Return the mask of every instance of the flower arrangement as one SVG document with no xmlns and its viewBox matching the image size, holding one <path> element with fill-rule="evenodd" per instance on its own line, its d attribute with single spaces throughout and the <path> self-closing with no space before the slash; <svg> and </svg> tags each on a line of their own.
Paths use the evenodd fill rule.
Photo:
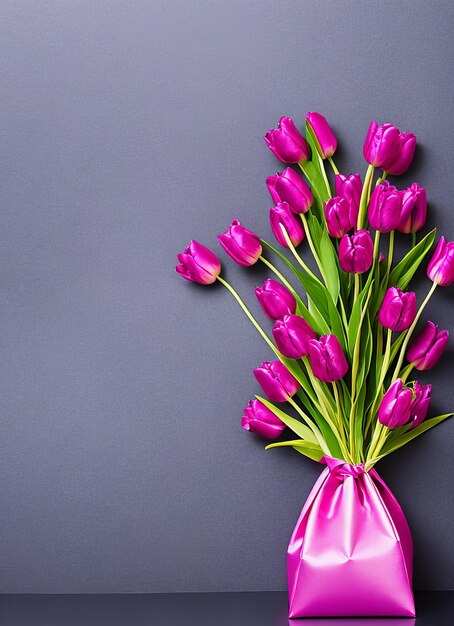
<svg viewBox="0 0 454 626">
<path fill-rule="evenodd" d="M 441 237 L 426 268 L 430 284 L 427 295 L 418 306 L 416 294 L 408 289 L 414 274 L 430 252 L 436 237 L 436 228 L 417 240 L 427 218 L 426 190 L 415 183 L 401 191 L 388 181 L 388 175 L 401 175 L 412 163 L 417 138 L 389 124 L 370 123 L 362 151 L 368 164 L 363 182 L 358 174 L 340 174 L 333 160 L 338 140 L 323 115 L 311 111 L 306 118 L 305 138 L 297 129 L 292 119 L 285 117 L 263 138 L 275 156 L 289 167 L 265 180 L 274 205 L 270 210 L 270 225 L 278 244 L 289 250 L 292 259 L 234 219 L 225 233 L 218 235 L 221 246 L 236 263 L 246 267 L 262 261 L 275 275 L 254 291 L 266 317 L 274 321 L 271 339 L 230 284 L 221 275 L 221 262 L 215 253 L 193 240 L 179 258 L 176 271 L 188 280 L 208 285 L 220 281 L 231 293 L 276 356 L 276 361 L 262 363 L 253 373 L 266 395 L 250 401 L 241 420 L 243 428 L 274 441 L 288 426 L 298 438 L 272 443 L 267 448 L 287 446 L 318 462 L 326 457 L 363 465 L 368 472 L 376 462 L 450 416 L 450 413 L 427 418 L 432 386 L 420 384 L 411 374 L 434 367 L 444 351 L 450 333 L 428 320 L 416 338 L 413 334 L 428 302 L 437 287 L 450 285 L 454 280 L 454 244 Z M 403 258 L 394 263 L 394 231 L 410 235 L 410 248 Z M 296 250 L 304 240 L 312 253 L 317 271 L 312 271 Z M 291 271 L 292 283 L 269 260 L 270 254 L 279 257 Z M 283 410 L 282 403 L 292 405 L 298 419 Z M 379 250 L 385 236 L 388 244 L 386 258 Z M 328 162 L 334 175 L 334 186 L 327 173 Z"/>
</svg>

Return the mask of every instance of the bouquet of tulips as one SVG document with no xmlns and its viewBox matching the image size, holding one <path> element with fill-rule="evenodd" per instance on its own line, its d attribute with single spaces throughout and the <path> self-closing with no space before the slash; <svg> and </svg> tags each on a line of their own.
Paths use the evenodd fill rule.
<svg viewBox="0 0 454 626">
<path fill-rule="evenodd" d="M 440 238 L 427 266 L 428 293 L 419 306 L 414 292 L 409 290 L 410 281 L 435 244 L 436 228 L 423 236 L 418 236 L 426 221 L 426 190 L 415 183 L 402 191 L 389 182 L 387 177 L 403 174 L 412 163 L 417 138 L 389 124 L 370 123 L 362 151 L 368 166 L 363 181 L 358 173 L 341 175 L 333 160 L 338 140 L 323 115 L 313 112 L 307 114 L 304 138 L 290 118 L 282 117 L 277 128 L 269 131 L 263 139 L 275 156 L 289 167 L 265 180 L 274 205 L 270 210 L 270 226 L 279 245 L 290 250 L 290 257 L 234 220 L 218 240 L 231 259 L 245 267 L 261 261 L 275 275 L 254 291 L 266 317 L 274 321 L 273 341 L 253 316 L 234 288 L 221 275 L 221 264 L 215 253 L 193 240 L 179 258 L 177 270 L 185 279 L 208 285 L 218 280 L 231 292 L 277 358 L 253 370 L 267 398 L 257 396 L 244 411 L 242 427 L 269 439 L 277 439 L 288 426 L 297 437 L 273 443 L 267 447 L 289 446 L 317 462 L 326 456 L 355 464 L 363 463 L 367 472 L 380 460 L 452 414 L 427 418 L 431 395 L 431 384 L 423 385 L 413 378 L 415 372 L 433 368 L 444 351 L 450 333 L 428 320 L 415 337 L 415 330 L 427 304 L 437 287 L 454 282 L 454 243 Z M 394 262 L 394 231 L 409 235 L 409 250 L 398 262 Z M 317 269 L 313 272 L 296 249 L 304 242 L 310 249 Z M 291 272 L 287 279 L 270 261 L 272 254 L 280 258 Z M 296 418 L 281 408 L 285 401 L 293 407 Z M 328 162 L 334 176 L 332 181 L 326 166 Z M 387 254 L 380 253 L 383 243 Z"/>
</svg>

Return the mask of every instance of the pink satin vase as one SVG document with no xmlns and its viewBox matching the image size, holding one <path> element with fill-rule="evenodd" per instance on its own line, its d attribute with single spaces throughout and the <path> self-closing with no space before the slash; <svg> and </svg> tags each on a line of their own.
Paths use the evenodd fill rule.
<svg viewBox="0 0 454 626">
<path fill-rule="evenodd" d="M 326 467 L 314 486 L 305 504 L 292 535 L 287 554 L 289 601 L 289 617 L 379 616 L 414 617 L 415 613 L 412 586 L 413 545 L 410 530 L 402 510 L 396 499 L 374 469 L 365 473 L 363 465 L 352 465 L 341 460 L 325 457 Z"/>
</svg>

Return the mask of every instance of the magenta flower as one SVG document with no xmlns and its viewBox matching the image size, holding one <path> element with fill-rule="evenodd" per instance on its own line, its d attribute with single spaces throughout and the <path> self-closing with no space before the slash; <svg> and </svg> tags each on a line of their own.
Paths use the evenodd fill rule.
<svg viewBox="0 0 454 626">
<path fill-rule="evenodd" d="M 404 292 L 396 287 L 390 287 L 387 291 L 382 302 L 378 317 L 379 322 L 386 328 L 390 329 L 396 332 L 400 332 L 409 328 L 415 319 L 416 313 L 416 294 L 413 292 Z"/>
<path fill-rule="evenodd" d="M 413 161 L 416 145 L 416 136 L 411 133 L 399 133 L 399 153 L 397 158 L 392 165 L 388 167 L 388 172 L 393 175 L 399 175 L 405 172 Z"/>
<path fill-rule="evenodd" d="M 357 221 L 362 190 L 362 182 L 359 174 L 355 173 L 347 176 L 340 174 L 336 174 L 335 179 L 336 195 L 342 197 L 348 202 L 350 207 L 349 214 L 351 224 L 355 226 Z"/>
<path fill-rule="evenodd" d="M 310 149 L 304 137 L 300 134 L 291 118 L 285 117 L 280 117 L 278 128 L 271 130 L 263 137 L 269 148 L 278 159 L 287 164 L 294 164 L 299 162 L 306 161 L 309 157 Z"/>
<path fill-rule="evenodd" d="M 431 400 L 430 393 L 431 395 L 432 385 L 422 385 L 417 381 L 415 381 L 414 388 L 414 398 L 410 408 L 410 428 L 414 428 L 423 422 L 426 417 Z"/>
<path fill-rule="evenodd" d="M 277 173 L 273 176 L 268 177 L 266 180 L 267 187 L 273 200 L 276 204 L 286 202 L 289 206 L 291 211 L 296 214 L 306 213 L 310 208 L 313 201 L 313 197 L 311 189 L 297 172 L 290 168 L 286 168 L 281 174 Z"/>
<path fill-rule="evenodd" d="M 295 247 L 299 245 L 303 240 L 305 235 L 301 221 L 294 216 L 289 206 L 286 202 L 283 202 L 270 209 L 270 223 L 272 231 L 278 242 L 283 246 L 289 248 L 282 229 L 283 227 L 287 233 L 290 240 Z"/>
<path fill-rule="evenodd" d="M 262 362 L 261 367 L 254 370 L 254 374 L 265 393 L 271 401 L 280 402 L 285 402 L 296 393 L 299 386 L 298 382 L 283 364 L 279 361 Z"/>
<path fill-rule="evenodd" d="M 272 279 L 266 279 L 261 288 L 257 287 L 253 290 L 265 314 L 269 319 L 276 320 L 282 319 L 287 315 L 293 315 L 296 310 L 296 300 L 292 293 L 280 283 Z"/>
<path fill-rule="evenodd" d="M 356 223 L 351 223 L 350 212 L 350 204 L 346 199 L 336 196 L 324 203 L 324 212 L 328 231 L 331 236 L 336 238 L 340 238 L 353 228 Z"/>
<path fill-rule="evenodd" d="M 221 245 L 234 261 L 243 266 L 250 266 L 256 263 L 262 252 L 262 247 L 258 236 L 241 225 L 239 220 L 233 220 L 225 233 L 218 235 L 218 239 Z"/>
<path fill-rule="evenodd" d="M 391 185 L 386 180 L 376 186 L 371 196 L 368 208 L 368 217 L 370 226 L 381 233 L 387 233 L 397 228 L 402 218 L 402 198 L 401 194 L 395 187 Z"/>
<path fill-rule="evenodd" d="M 313 339 L 309 340 L 309 355 L 312 368 L 314 375 L 321 380 L 328 383 L 334 382 L 342 378 L 347 372 L 349 368 L 348 364 L 341 346 L 337 337 L 332 334 L 328 334 L 319 338 L 319 340 Z"/>
<path fill-rule="evenodd" d="M 267 439 L 277 439 L 285 428 L 285 424 L 267 407 L 263 403 L 256 399 L 250 401 L 248 405 L 244 410 L 242 420 L 242 428 L 255 433 Z"/>
<path fill-rule="evenodd" d="M 272 332 L 279 350 L 283 355 L 289 358 L 297 359 L 308 355 L 309 352 L 308 341 L 317 337 L 315 332 L 303 317 L 296 315 L 287 315 L 281 320 L 277 320 L 273 328 Z"/>
<path fill-rule="evenodd" d="M 407 234 L 419 231 L 424 225 L 426 221 L 427 211 L 426 190 L 416 183 L 414 183 L 405 190 L 400 192 L 402 200 L 402 208 L 400 221 L 397 228 L 400 232 Z"/>
<path fill-rule="evenodd" d="M 408 350 L 406 356 L 408 361 L 414 364 L 416 369 L 422 371 L 430 369 L 438 362 L 444 351 L 449 338 L 449 331 L 445 330 L 438 331 L 438 326 L 429 320 L 425 325 L 420 333 L 414 340 Z"/>
<path fill-rule="evenodd" d="M 373 243 L 369 231 L 363 229 L 356 232 L 352 235 L 344 235 L 340 241 L 339 246 L 339 259 L 340 265 L 343 271 L 351 273 L 363 273 L 367 271 L 371 268 L 373 261 Z"/>
<path fill-rule="evenodd" d="M 175 269 L 180 274 L 187 280 L 207 285 L 215 282 L 221 271 L 221 264 L 219 258 L 208 248 L 196 241 L 192 240 L 183 253 L 178 254 L 177 257 L 180 263 Z"/>
<path fill-rule="evenodd" d="M 333 155 L 337 148 L 337 139 L 325 117 L 316 112 L 309 112 L 306 116 L 307 121 L 311 127 L 316 137 L 320 147 L 320 156 L 324 159 Z"/>
<path fill-rule="evenodd" d="M 454 242 L 446 242 L 443 236 L 441 237 L 430 261 L 427 268 L 427 275 L 429 279 L 441 286 L 447 286 L 454 282 Z"/>
<path fill-rule="evenodd" d="M 372 121 L 369 127 L 364 144 L 363 151 L 364 156 L 367 162 L 375 167 L 387 170 L 396 162 L 400 155 L 400 151 L 399 130 L 391 124 L 378 125 L 375 121 Z"/>
<path fill-rule="evenodd" d="M 391 429 L 397 428 L 402 426 L 408 422 L 410 418 L 410 409 L 413 399 L 413 392 L 409 389 L 405 387 L 401 379 L 398 379 L 393 382 L 384 395 L 378 411 L 378 418 L 381 424 Z"/>
</svg>

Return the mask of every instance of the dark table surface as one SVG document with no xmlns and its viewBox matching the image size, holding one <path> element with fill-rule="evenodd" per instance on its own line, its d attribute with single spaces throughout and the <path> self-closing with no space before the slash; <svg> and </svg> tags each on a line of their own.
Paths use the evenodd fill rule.
<svg viewBox="0 0 454 626">
<path fill-rule="evenodd" d="M 434 592 L 420 592 L 416 594 L 417 610 L 417 620 L 405 618 L 355 618 L 287 620 L 287 597 L 285 592 L 203 593 L 161 594 L 49 595 L 0 595 L 0 626 L 143 626 L 290 626 L 300 624 L 306 626 L 414 626 L 450 626 L 453 622 L 454 591 L 438 591 Z"/>
</svg>

